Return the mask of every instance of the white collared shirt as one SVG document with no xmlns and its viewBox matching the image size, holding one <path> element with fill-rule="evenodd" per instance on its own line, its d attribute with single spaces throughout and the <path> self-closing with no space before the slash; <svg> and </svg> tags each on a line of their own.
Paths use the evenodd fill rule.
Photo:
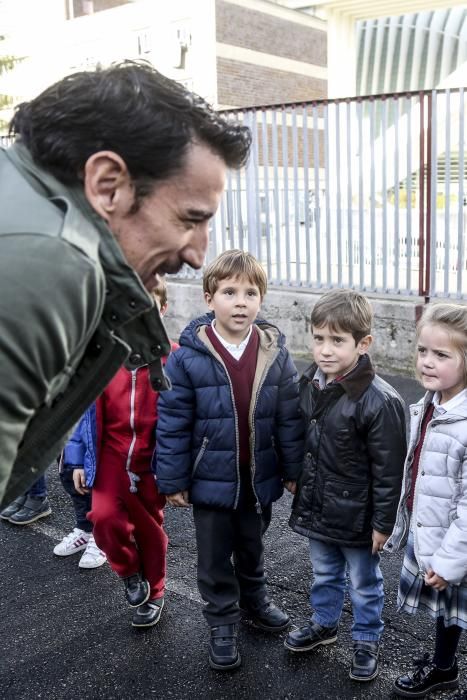
<svg viewBox="0 0 467 700">
<path fill-rule="evenodd" d="M 239 360 L 243 354 L 250 339 L 252 331 L 252 326 L 250 326 L 250 329 L 245 339 L 238 345 L 230 343 L 223 338 L 217 331 L 215 325 L 215 318 L 211 323 L 211 327 L 215 334 L 217 338 L 229 353 L 237 360 Z"/>
<path fill-rule="evenodd" d="M 436 412 L 439 414 L 443 414 L 454 409 L 459 405 L 464 402 L 467 398 L 467 388 L 465 388 L 448 401 L 442 404 L 439 404 L 440 397 L 440 393 L 436 392 L 433 397 L 432 402 L 434 404 Z"/>
</svg>

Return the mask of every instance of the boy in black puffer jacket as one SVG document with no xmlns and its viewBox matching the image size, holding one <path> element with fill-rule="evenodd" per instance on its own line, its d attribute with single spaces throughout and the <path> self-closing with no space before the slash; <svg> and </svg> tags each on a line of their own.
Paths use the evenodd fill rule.
<svg viewBox="0 0 467 700">
<path fill-rule="evenodd" d="M 274 325 L 256 319 L 267 285 L 266 275 L 259 262 L 249 253 L 232 249 L 220 255 L 205 271 L 203 285 L 206 302 L 213 312 L 193 321 L 180 336 L 180 349 L 167 361 L 166 372 L 172 383 L 172 390 L 159 395 L 156 451 L 158 488 L 172 505 L 184 507 L 192 502 L 198 550 L 198 586 L 206 605 L 204 614 L 211 629 L 209 659 L 211 667 L 218 670 L 230 670 L 241 665 L 235 633 L 242 608 L 257 627 L 270 632 L 279 632 L 289 627 L 289 617 L 272 603 L 266 588 L 262 537 L 271 519 L 271 503 L 282 496 L 284 486 L 293 493 L 303 459 L 303 430 L 299 407 L 297 372 L 284 344 L 284 337 Z"/>
<path fill-rule="evenodd" d="M 314 611 L 309 624 L 289 632 L 284 646 L 293 653 L 307 651 L 336 641 L 338 625 L 343 606 L 347 571 L 354 619 L 352 630 L 354 649 L 350 677 L 357 681 L 370 681 L 378 674 L 379 641 L 383 630 L 381 615 L 384 601 L 383 580 L 379 565 L 380 553 L 393 528 L 399 500 L 406 448 L 404 403 L 395 390 L 375 374 L 367 351 L 371 343 L 372 309 L 367 299 L 356 291 L 334 290 L 322 296 L 311 313 L 314 363 L 304 374 L 300 382 L 300 403 L 307 427 L 303 470 L 293 503 L 290 524 L 295 531 L 310 538 L 310 553 L 314 576 L 310 599 Z"/>
</svg>

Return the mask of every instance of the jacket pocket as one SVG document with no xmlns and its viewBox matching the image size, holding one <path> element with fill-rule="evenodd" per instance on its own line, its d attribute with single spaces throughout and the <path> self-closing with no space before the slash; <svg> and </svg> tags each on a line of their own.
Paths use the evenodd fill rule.
<svg viewBox="0 0 467 700">
<path fill-rule="evenodd" d="M 357 484 L 350 482 L 328 480 L 324 485 L 322 507 L 322 522 L 327 526 L 341 531 L 346 530 L 350 530 L 353 532 L 361 532 L 365 529 L 368 504 L 368 496 L 369 484 Z"/>
<path fill-rule="evenodd" d="M 192 472 L 192 477 L 194 476 L 200 462 L 206 450 L 209 440 L 207 437 L 204 437 L 202 443 L 195 460 L 193 465 Z"/>
</svg>

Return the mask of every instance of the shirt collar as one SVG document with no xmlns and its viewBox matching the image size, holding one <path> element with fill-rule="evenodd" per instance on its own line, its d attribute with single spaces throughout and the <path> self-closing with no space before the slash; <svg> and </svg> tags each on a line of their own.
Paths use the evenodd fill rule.
<svg viewBox="0 0 467 700">
<path fill-rule="evenodd" d="M 436 392 L 433 397 L 432 401 L 438 414 L 443 414 L 456 408 L 461 404 L 467 399 L 467 389 L 463 389 L 451 399 L 441 405 L 439 402 L 440 398 L 440 393 Z"/>
<path fill-rule="evenodd" d="M 211 323 L 211 327 L 216 337 L 219 341 L 232 355 L 238 359 L 243 353 L 250 339 L 252 331 L 252 326 L 250 326 L 250 330 L 244 340 L 239 344 L 234 344 L 227 341 L 217 332 L 215 324 L 215 319 L 213 319 Z"/>
</svg>

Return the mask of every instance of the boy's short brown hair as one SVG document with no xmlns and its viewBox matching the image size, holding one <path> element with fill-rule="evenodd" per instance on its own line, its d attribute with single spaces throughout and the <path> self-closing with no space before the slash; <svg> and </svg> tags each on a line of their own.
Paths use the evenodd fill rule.
<svg viewBox="0 0 467 700">
<path fill-rule="evenodd" d="M 357 291 L 344 289 L 337 289 L 326 293 L 317 301 L 312 310 L 311 321 L 312 326 L 319 328 L 327 324 L 333 332 L 344 332 L 351 333 L 356 343 L 371 333 L 373 314 L 372 308 L 367 298 Z"/>
<path fill-rule="evenodd" d="M 257 286 L 262 299 L 265 295 L 267 290 L 267 277 L 263 268 L 260 263 L 251 253 L 237 249 L 234 249 L 223 252 L 208 265 L 203 274 L 203 292 L 208 294 L 212 297 L 218 289 L 219 282 L 228 278 L 246 277 L 252 285 Z"/>
<path fill-rule="evenodd" d="M 154 299 L 159 301 L 160 305 L 160 309 L 166 306 L 168 302 L 167 293 L 167 284 L 165 278 L 161 276 L 157 285 L 152 291 L 152 295 Z"/>
</svg>

